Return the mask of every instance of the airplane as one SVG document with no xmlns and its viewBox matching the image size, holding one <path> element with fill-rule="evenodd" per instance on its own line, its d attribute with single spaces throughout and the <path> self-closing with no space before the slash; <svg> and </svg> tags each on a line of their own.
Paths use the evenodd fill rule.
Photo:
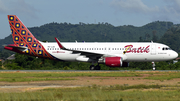
<svg viewBox="0 0 180 101">
<path fill-rule="evenodd" d="M 174 59 L 179 55 L 168 46 L 160 43 L 148 42 L 76 42 L 60 42 L 56 37 L 55 40 L 57 42 L 42 42 L 36 39 L 33 35 L 28 29 L 21 21 L 16 15 L 8 15 L 8 18 L 11 31 L 14 44 L 11 44 L 4 46 L 4 50 L 5 49 L 19 53 L 43 58 L 48 58 L 53 60 L 68 61 L 89 62 L 93 64 L 90 67 L 89 66 L 90 70 L 99 70 L 101 69 L 99 65 L 100 64 L 105 64 L 106 66 L 113 67 L 127 67 L 129 62 L 151 62 L 153 63 L 159 61 L 165 61 Z M 98 64 L 95 66 L 94 64 Z"/>
</svg>

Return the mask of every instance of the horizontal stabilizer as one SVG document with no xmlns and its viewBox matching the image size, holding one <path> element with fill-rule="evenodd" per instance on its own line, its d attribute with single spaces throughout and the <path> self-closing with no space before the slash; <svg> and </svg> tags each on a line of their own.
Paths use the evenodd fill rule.
<svg viewBox="0 0 180 101">
<path fill-rule="evenodd" d="M 5 49 L 12 50 L 12 49 L 16 49 L 20 51 L 27 51 L 29 49 L 27 47 L 23 46 L 16 46 L 13 44 L 9 44 L 11 45 L 3 45 Z"/>
</svg>

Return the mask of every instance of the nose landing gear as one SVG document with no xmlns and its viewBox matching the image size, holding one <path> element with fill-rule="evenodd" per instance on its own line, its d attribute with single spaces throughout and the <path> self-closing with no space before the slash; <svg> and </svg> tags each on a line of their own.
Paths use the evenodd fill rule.
<svg viewBox="0 0 180 101">
<path fill-rule="evenodd" d="M 153 71 L 155 71 L 156 70 L 155 65 L 155 64 L 156 63 L 152 62 Z"/>
</svg>

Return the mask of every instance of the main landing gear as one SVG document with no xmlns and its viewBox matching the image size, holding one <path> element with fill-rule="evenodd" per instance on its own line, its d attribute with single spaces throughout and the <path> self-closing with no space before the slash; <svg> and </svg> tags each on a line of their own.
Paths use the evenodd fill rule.
<svg viewBox="0 0 180 101">
<path fill-rule="evenodd" d="M 95 66 L 93 65 L 90 66 L 90 70 L 100 70 L 101 68 L 99 65 L 99 64 Z"/>
</svg>

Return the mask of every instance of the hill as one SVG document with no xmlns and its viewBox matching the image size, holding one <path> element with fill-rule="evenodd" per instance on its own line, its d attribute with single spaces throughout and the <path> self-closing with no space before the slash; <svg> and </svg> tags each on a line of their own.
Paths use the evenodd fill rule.
<svg viewBox="0 0 180 101">
<path fill-rule="evenodd" d="M 97 24 L 83 24 L 85 23 L 73 24 L 75 25 L 68 23 L 52 23 L 43 25 L 39 27 L 36 27 L 30 28 L 30 30 L 34 35 L 37 39 L 41 40 L 54 41 L 54 37 L 57 37 L 62 41 L 74 42 L 75 40 L 79 41 L 96 42 L 112 42 L 133 41 L 138 41 L 140 36 L 144 39 L 148 37 L 150 40 L 152 37 L 152 32 L 155 31 L 156 31 L 156 35 L 159 37 L 161 37 L 166 31 L 169 28 L 174 24 L 170 22 L 152 22 L 154 23 L 150 23 L 141 27 L 135 27 L 130 25 L 126 26 L 120 26 L 116 27 L 112 25 L 107 23 Z M 167 28 L 167 24 L 168 26 L 168 28 Z"/>
<path fill-rule="evenodd" d="M 107 23 L 89 24 L 85 24 L 80 22 L 79 24 L 61 23 L 51 23 L 43 25 L 39 27 L 35 27 L 29 28 L 29 29 L 38 40 L 43 41 L 55 41 L 54 37 L 58 37 L 61 42 L 74 42 L 75 40 L 79 41 L 94 42 L 124 42 L 131 41 L 129 42 L 138 41 L 141 39 L 146 41 L 150 41 L 152 39 L 153 35 L 156 35 L 156 37 L 160 38 L 163 36 L 167 29 L 171 28 L 173 25 L 173 23 L 171 22 L 163 22 L 157 21 L 145 25 L 141 27 L 137 27 L 130 25 L 118 26 L 116 27 L 112 25 Z M 0 39 L 0 51 L 4 51 L 2 45 L 7 44 L 11 44 L 13 43 L 11 34 L 5 38 L 4 39 Z"/>
<path fill-rule="evenodd" d="M 170 22 L 162 22 L 156 21 L 158 22 L 153 22 L 148 24 L 141 27 L 136 27 L 131 25 L 127 25 L 121 26 L 116 27 L 112 25 L 107 23 L 91 24 L 87 24 L 81 23 L 77 24 L 63 23 L 51 23 L 43 25 L 39 27 L 33 27 L 28 29 L 33 33 L 33 34 L 36 38 L 42 41 L 55 41 L 54 38 L 54 37 L 58 37 L 61 41 L 65 41 L 72 42 L 76 40 L 79 41 L 88 41 L 86 42 L 92 41 L 103 42 L 107 41 L 108 42 L 115 41 L 119 42 L 126 41 L 138 41 L 140 36 L 144 39 L 147 38 L 147 33 L 149 36 L 148 38 L 151 39 L 152 37 L 152 32 L 155 31 L 157 36 L 160 37 L 165 33 L 167 29 L 171 27 L 174 24 Z M 0 44 L 4 44 L 11 43 L 11 35 L 3 39 L 0 40 Z"/>
<path fill-rule="evenodd" d="M 179 53 L 180 51 L 180 25 L 174 25 L 174 26 L 166 31 L 166 32 L 158 42 L 164 43 L 165 44 L 169 46 L 174 50 Z"/>
</svg>

